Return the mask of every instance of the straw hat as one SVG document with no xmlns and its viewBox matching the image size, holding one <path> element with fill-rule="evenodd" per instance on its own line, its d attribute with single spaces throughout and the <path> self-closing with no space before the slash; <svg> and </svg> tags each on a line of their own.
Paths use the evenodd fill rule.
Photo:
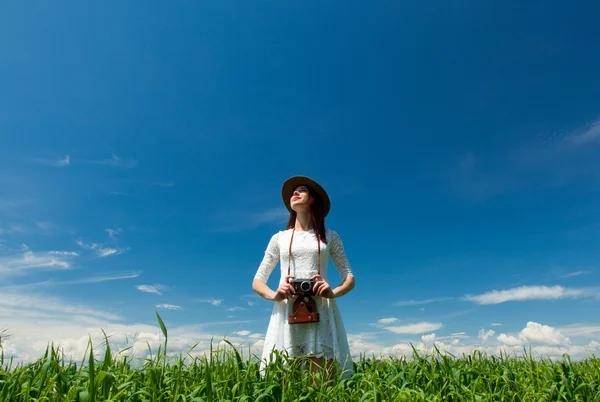
<svg viewBox="0 0 600 402">
<path fill-rule="evenodd" d="M 290 201 L 294 191 L 299 185 L 306 185 L 312 193 L 317 195 L 322 200 L 324 216 L 327 216 L 330 210 L 330 200 L 328 195 L 324 188 L 315 181 L 308 177 L 304 176 L 293 176 L 285 181 L 282 187 L 282 198 L 286 207 L 290 212 L 292 211 Z"/>
</svg>

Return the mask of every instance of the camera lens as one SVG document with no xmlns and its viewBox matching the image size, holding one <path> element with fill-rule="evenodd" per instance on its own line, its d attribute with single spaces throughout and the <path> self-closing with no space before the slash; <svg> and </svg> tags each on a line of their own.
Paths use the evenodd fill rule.
<svg viewBox="0 0 600 402">
<path fill-rule="evenodd" d="M 301 287 L 300 285 L 302 291 L 307 292 L 311 290 L 311 283 L 306 281 L 301 283 Z"/>
</svg>

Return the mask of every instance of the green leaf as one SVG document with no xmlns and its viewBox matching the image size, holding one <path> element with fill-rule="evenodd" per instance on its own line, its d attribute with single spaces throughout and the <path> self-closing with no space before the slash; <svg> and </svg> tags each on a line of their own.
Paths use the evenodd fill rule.
<svg viewBox="0 0 600 402">
<path fill-rule="evenodd" d="M 156 309 L 156 315 L 162 332 L 165 338 L 166 340 L 167 338 L 167 329 L 160 315 Z"/>
<path fill-rule="evenodd" d="M 88 390 L 89 394 L 90 402 L 96 402 L 95 393 L 95 366 L 92 341 L 90 336 L 89 344 L 90 344 L 89 370 L 89 377 Z"/>
</svg>

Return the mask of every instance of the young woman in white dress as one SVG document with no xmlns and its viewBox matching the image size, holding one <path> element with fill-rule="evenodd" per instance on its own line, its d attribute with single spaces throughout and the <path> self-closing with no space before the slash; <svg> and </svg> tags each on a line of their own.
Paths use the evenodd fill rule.
<svg viewBox="0 0 600 402">
<path fill-rule="evenodd" d="M 262 260 L 255 275 L 252 285 L 253 290 L 263 298 L 275 302 L 267 330 L 262 356 L 261 371 L 268 365 L 272 350 L 285 351 L 289 356 L 308 358 L 312 363 L 313 371 L 325 371 L 326 378 L 331 379 L 337 369 L 343 378 L 354 374 L 347 336 L 341 315 L 335 300 L 351 291 L 355 285 L 355 278 L 348 262 L 340 236 L 335 231 L 325 228 L 325 219 L 330 209 L 330 199 L 323 187 L 313 180 L 304 176 L 294 176 L 285 181 L 282 188 L 282 196 L 285 206 L 291 212 L 286 230 L 278 232 L 271 237 Z M 288 282 L 293 279 L 315 279 L 313 299 L 319 316 L 319 322 L 297 323 L 290 324 L 287 317 L 292 314 L 293 304 L 297 296 L 294 291 L 294 287 Z M 330 257 L 341 278 L 341 284 L 335 287 L 331 286 L 327 268 Z M 279 261 L 281 267 L 279 283 L 276 290 L 270 289 L 266 284 L 270 275 Z"/>
</svg>

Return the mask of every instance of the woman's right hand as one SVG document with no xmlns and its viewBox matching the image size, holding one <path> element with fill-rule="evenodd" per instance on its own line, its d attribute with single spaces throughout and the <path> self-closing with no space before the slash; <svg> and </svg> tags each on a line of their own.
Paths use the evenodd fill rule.
<svg viewBox="0 0 600 402">
<path fill-rule="evenodd" d="M 294 293 L 294 291 L 293 287 L 289 282 L 290 278 L 294 278 L 295 277 L 291 275 L 287 275 L 285 278 L 285 283 L 282 284 L 274 293 L 272 297 L 272 301 L 280 301 L 293 297 Z"/>
</svg>

